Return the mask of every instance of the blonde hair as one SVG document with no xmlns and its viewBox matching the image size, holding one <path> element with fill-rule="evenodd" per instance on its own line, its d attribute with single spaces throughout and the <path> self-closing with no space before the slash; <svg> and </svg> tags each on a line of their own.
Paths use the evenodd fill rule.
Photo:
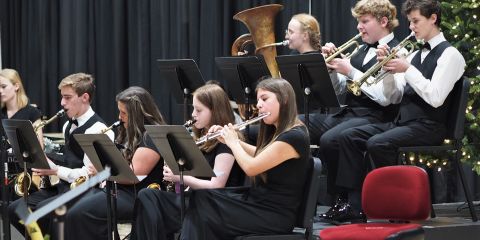
<svg viewBox="0 0 480 240">
<path fill-rule="evenodd" d="M 351 10 L 353 17 L 358 18 L 369 14 L 375 17 L 379 22 L 385 16 L 388 20 L 387 28 L 392 32 L 394 28 L 398 26 L 399 22 L 397 18 L 397 10 L 395 6 L 388 0 L 360 0 Z"/>
<path fill-rule="evenodd" d="M 317 20 L 311 15 L 305 13 L 301 13 L 293 16 L 294 17 L 291 18 L 296 20 L 302 25 L 302 29 L 303 31 L 308 33 L 310 41 L 310 45 L 316 50 L 320 50 L 321 48 L 321 41 L 320 26 Z"/>
<path fill-rule="evenodd" d="M 17 105 L 19 109 L 23 108 L 28 105 L 29 100 L 27 96 L 21 79 L 17 71 L 13 69 L 4 69 L 0 71 L 0 76 L 4 78 L 9 80 L 13 85 L 17 84 L 18 85 L 18 89 L 16 95 L 16 97 Z M 1 108 L 5 107 L 5 103 L 3 101 L 1 104 Z"/>
</svg>

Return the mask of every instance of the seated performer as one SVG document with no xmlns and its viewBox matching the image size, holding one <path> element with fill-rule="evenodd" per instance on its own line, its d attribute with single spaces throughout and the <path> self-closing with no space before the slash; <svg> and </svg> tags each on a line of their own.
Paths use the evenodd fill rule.
<svg viewBox="0 0 480 240">
<path fill-rule="evenodd" d="M 341 133 L 339 137 L 340 152 L 336 185 L 348 195 L 348 204 L 343 206 L 340 216 L 341 220 L 362 218 L 361 209 L 361 189 L 363 180 L 366 173 L 364 158 L 365 150 L 369 154 L 376 168 L 396 164 L 398 157 L 398 148 L 403 146 L 436 145 L 441 144 L 446 135 L 446 125 L 448 109 L 452 100 L 451 91 L 464 72 L 465 61 L 459 51 L 448 42 L 440 30 L 441 14 L 440 2 L 433 0 L 408 0 L 403 3 L 403 11 L 410 23 L 410 29 L 414 32 L 417 39 L 423 39 L 425 43 L 424 47 L 405 58 L 401 57 L 388 61 L 384 68 L 388 73 L 382 83 L 385 95 L 390 98 L 393 103 L 400 103 L 399 113 L 393 122 L 373 124 L 349 129 Z M 388 52 L 389 46 L 382 45 L 376 50 L 381 61 Z"/>
<path fill-rule="evenodd" d="M 117 183 L 118 190 L 116 200 L 117 204 L 116 215 L 119 220 L 129 220 L 133 219 L 133 210 L 135 198 L 138 191 L 163 178 L 162 172 L 163 160 L 153 142 L 145 133 L 144 125 L 161 125 L 165 123 L 161 114 L 157 107 L 153 98 L 146 90 L 140 87 L 130 87 L 118 94 L 116 98 L 119 111 L 119 120 L 124 124 L 118 128 L 119 135 L 116 138 L 116 143 L 123 145 L 122 154 L 131 167 L 135 175 L 144 177 L 138 184 L 121 183 Z M 107 215 L 107 201 L 106 193 L 98 189 L 95 193 L 87 195 L 82 198 L 71 208 L 67 212 L 65 219 L 65 239 L 71 240 L 78 239 L 106 239 L 108 234 Z"/>
<path fill-rule="evenodd" d="M 132 230 L 131 239 L 173 239 L 173 233 L 177 232 L 181 229 L 180 215 L 181 211 L 179 197 L 176 193 L 161 191 L 154 189 L 145 189 L 140 191 L 136 201 L 135 212 L 136 216 L 134 226 Z M 232 111 L 227 94 L 223 91 L 221 87 L 215 84 L 207 84 L 194 91 L 193 95 L 193 107 L 192 118 L 196 121 L 193 127 L 194 139 L 198 139 L 206 134 L 211 126 L 216 125 L 225 125 L 234 121 L 233 111 Z M 243 174 L 238 166 L 230 149 L 224 144 L 215 139 L 213 139 L 199 146 L 205 157 L 217 176 L 210 179 L 202 179 L 191 176 L 184 176 L 184 183 L 192 189 L 205 189 L 222 188 L 226 186 L 238 186 L 243 184 Z M 179 175 L 174 175 L 168 166 L 164 166 L 164 180 L 179 183 Z M 165 208 L 160 208 L 157 206 L 169 206 Z"/>
<path fill-rule="evenodd" d="M 18 72 L 13 69 L 4 69 L 0 71 L 1 114 L 1 119 L 11 119 L 30 120 L 34 126 L 39 124 L 41 121 L 41 112 L 35 107 L 29 104 L 29 100 L 27 96 L 21 79 Z M 21 172 L 24 166 L 20 166 L 17 162 L 13 162 L 8 164 L 8 171 L 13 174 Z M 9 191 L 8 200 L 14 200 L 19 198 L 14 192 L 14 187 L 9 184 Z M 36 134 L 41 145 L 43 146 L 43 133 L 42 129 L 38 129 Z M 0 133 L 4 136 L 3 127 L 1 127 Z M 13 180 L 11 183 L 15 183 Z"/>
<path fill-rule="evenodd" d="M 346 106 L 336 113 L 330 114 L 321 122 L 313 120 L 310 129 L 310 134 L 320 136 L 320 157 L 327 167 L 327 191 L 330 196 L 335 198 L 335 204 L 325 213 L 319 216 L 327 221 L 339 221 L 341 217 L 337 217 L 338 211 L 346 201 L 346 197 L 340 193 L 336 187 L 335 182 L 338 167 L 339 145 L 338 138 L 343 131 L 347 129 L 372 123 L 388 122 L 392 120 L 398 111 L 398 106 L 392 105 L 389 99 L 384 97 L 380 81 L 379 84 L 368 86 L 364 83 L 361 87 L 361 95 L 357 96 L 350 92 L 346 92 L 345 101 Z M 338 73 L 331 75 L 333 82 L 337 81 L 343 91 L 347 91 L 346 80 L 350 79 L 354 81 L 362 77 L 367 70 L 377 62 L 375 51 L 377 43 L 394 47 L 400 42 L 394 38 L 393 30 L 398 24 L 396 7 L 389 0 L 360 0 L 352 9 L 352 14 L 358 21 L 357 29 L 361 33 L 361 37 L 364 43 L 350 59 L 342 58 L 335 58 L 326 65 Z M 336 47 L 328 42 L 322 51 L 328 55 L 332 53 Z"/>
<path fill-rule="evenodd" d="M 70 190 L 70 183 L 81 176 L 87 177 L 91 173 L 88 167 L 92 165 L 90 161 L 73 137 L 74 134 L 91 133 L 98 133 L 107 127 L 104 122 L 93 110 L 90 105 L 93 99 L 95 89 L 94 80 L 91 75 L 83 73 L 77 73 L 65 77 L 60 83 L 58 87 L 62 95 L 61 104 L 68 117 L 71 121 L 66 122 L 63 128 L 65 139 L 65 146 L 62 160 L 54 163 L 48 159 L 51 169 L 31 169 L 36 174 L 42 176 L 56 175 L 61 180 L 58 184 L 38 191 L 28 196 L 28 206 L 34 210 L 43 206 L 62 194 Z M 19 218 L 14 212 L 20 201 L 25 201 L 22 199 L 18 199 L 10 204 L 8 209 L 11 222 L 22 234 L 24 227 L 18 222 Z M 39 224 L 42 230 L 46 233 L 51 233 L 49 216 L 39 219 Z M 113 138 L 113 131 L 106 132 L 112 140 Z"/>
<path fill-rule="evenodd" d="M 305 174 L 309 166 L 309 140 L 306 129 L 297 116 L 295 94 L 292 87 L 285 79 L 267 79 L 260 82 L 257 86 L 257 106 L 260 113 L 271 113 L 261 121 L 257 147 L 247 144 L 239 139 L 233 125 L 229 124 L 223 127 L 215 125 L 210 128 L 209 132 L 223 131 L 219 140 L 227 145 L 232 151 L 237 162 L 247 175 L 253 177 L 254 185 L 243 194 L 232 194 L 226 189 L 204 189 L 192 191 L 181 233 L 181 239 L 233 239 L 237 236 L 255 233 L 266 234 L 291 232 L 294 226 L 304 190 Z M 171 207 L 168 205 L 160 205 L 161 210 Z"/>
</svg>

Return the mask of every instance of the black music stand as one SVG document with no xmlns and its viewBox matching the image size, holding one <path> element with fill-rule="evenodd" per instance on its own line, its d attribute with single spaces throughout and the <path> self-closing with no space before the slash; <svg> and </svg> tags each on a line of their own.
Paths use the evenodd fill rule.
<svg viewBox="0 0 480 240">
<path fill-rule="evenodd" d="M 18 162 L 23 166 L 24 170 L 24 176 L 27 177 L 27 169 L 33 168 L 46 169 L 51 169 L 47 161 L 46 157 L 35 133 L 31 122 L 28 120 L 2 119 L 2 124 Z M 28 186 L 24 183 L 22 187 L 23 189 L 25 202 L 28 202 Z"/>
<path fill-rule="evenodd" d="M 322 54 L 305 54 L 303 55 L 293 55 L 277 56 L 276 58 L 282 77 L 283 78 L 290 82 L 296 94 L 297 107 L 300 113 L 305 113 L 305 124 L 308 129 L 309 123 L 309 115 L 310 109 L 337 107 L 340 106 Z"/>
<path fill-rule="evenodd" d="M 151 138 L 166 163 L 175 175 L 180 175 L 180 186 L 181 208 L 181 222 L 183 222 L 185 211 L 185 201 L 183 176 L 188 175 L 196 177 L 214 177 L 216 176 L 200 150 L 196 145 L 191 136 L 183 126 L 179 125 L 146 125 L 145 128 L 147 133 Z"/>
<path fill-rule="evenodd" d="M 183 102 L 184 122 L 189 119 L 188 114 L 188 108 L 189 98 L 195 90 L 199 87 L 203 86 L 205 82 L 199 69 L 196 63 L 193 59 L 172 59 L 168 60 L 160 59 L 156 59 L 160 70 L 160 76 L 162 81 L 169 83 L 170 88 L 174 95 L 178 104 Z"/>
<path fill-rule="evenodd" d="M 246 111 L 244 114 L 247 121 L 251 117 L 250 104 L 255 104 L 256 102 L 255 87 L 259 80 L 266 76 L 270 75 L 268 69 L 262 56 L 258 55 L 259 56 L 231 57 L 216 57 L 215 60 L 216 64 L 224 79 L 226 79 L 227 84 L 225 84 L 229 93 L 237 104 L 246 104 Z M 245 131 L 248 137 L 249 132 L 249 127 L 247 126 Z"/>
<path fill-rule="evenodd" d="M 1 216 L 2 222 L 2 240 L 11 240 L 10 222 L 7 209 L 9 204 L 9 198 L 10 194 L 8 186 L 8 163 L 7 148 L 8 144 L 3 127 L 3 125 L 0 121 L 0 174 L 3 173 L 0 185 L 1 196 L 1 206 L 2 204 L 1 212 L 2 218 Z M 0 117 L 2 114 L 0 112 Z"/>
<path fill-rule="evenodd" d="M 55 210 L 55 212 L 59 220 L 60 218 L 66 214 L 65 204 L 103 181 L 110 176 L 110 168 L 106 166 L 105 170 L 100 172 L 96 175 L 77 187 L 63 194 L 59 197 L 50 202 L 46 205 L 42 207 L 31 213 L 29 212 L 28 207 L 26 202 L 20 202 L 15 211 L 21 220 L 23 220 L 25 227 L 32 223 L 38 220 L 38 219 Z M 63 221 L 57 221 L 59 231 L 58 232 L 58 240 L 64 240 L 64 228 Z"/>
<path fill-rule="evenodd" d="M 111 175 L 108 180 L 106 186 L 107 206 L 108 212 L 107 210 L 108 240 L 113 239 L 112 231 L 116 232 L 115 239 L 119 239 L 117 228 L 115 212 L 116 212 L 116 198 L 113 198 L 113 210 L 112 207 L 112 197 L 110 196 L 117 194 L 113 190 L 113 182 L 128 183 L 135 184 L 140 182 L 117 147 L 106 134 L 75 134 L 74 137 L 82 149 L 89 158 L 97 171 L 101 171 L 107 166 L 111 166 Z"/>
</svg>

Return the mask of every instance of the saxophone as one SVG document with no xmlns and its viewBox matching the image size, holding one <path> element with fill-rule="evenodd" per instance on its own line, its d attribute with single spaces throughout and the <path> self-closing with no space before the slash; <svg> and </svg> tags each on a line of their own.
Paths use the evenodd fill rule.
<svg viewBox="0 0 480 240">
<path fill-rule="evenodd" d="M 15 180 L 15 184 L 14 188 L 16 195 L 21 196 L 19 197 L 24 196 L 25 192 L 23 191 L 25 190 L 28 192 L 32 184 L 32 180 L 35 183 L 32 179 L 32 177 L 28 172 L 25 176 L 25 173 L 23 172 L 19 174 L 18 174 Z M 61 108 L 61 110 L 57 112 L 54 116 L 47 120 L 43 120 L 37 125 L 33 126 L 34 128 L 34 132 L 36 132 L 52 122 L 58 118 L 63 116 L 65 114 L 65 110 Z M 38 184 L 33 184 L 36 185 L 38 189 L 42 188 L 46 188 L 52 186 L 49 176 L 42 176 L 40 181 Z M 26 188 L 24 189 L 24 185 L 26 185 Z"/>
</svg>

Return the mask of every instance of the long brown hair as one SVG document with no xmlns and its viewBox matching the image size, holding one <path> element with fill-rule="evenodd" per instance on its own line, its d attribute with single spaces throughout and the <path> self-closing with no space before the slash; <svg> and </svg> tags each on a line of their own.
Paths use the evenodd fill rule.
<svg viewBox="0 0 480 240">
<path fill-rule="evenodd" d="M 132 86 L 116 95 L 116 101 L 125 104 L 128 116 L 128 130 L 123 125 L 119 127 L 119 131 L 115 142 L 125 145 L 124 156 L 130 163 L 134 153 L 145 136 L 145 125 L 162 125 L 166 124 L 163 117 L 150 93 L 143 88 L 135 86 Z"/>
<path fill-rule="evenodd" d="M 234 123 L 235 119 L 229 100 L 228 96 L 225 92 L 219 85 L 215 84 L 206 84 L 194 91 L 193 96 L 200 102 L 208 108 L 211 112 L 211 118 L 208 126 L 219 125 L 223 126 L 229 123 Z M 203 152 L 208 152 L 215 148 L 219 141 L 216 140 L 210 140 L 203 144 L 200 148 Z M 209 129 L 199 129 L 193 126 L 192 130 L 194 134 L 195 139 L 197 139 L 204 135 Z"/>
</svg>

